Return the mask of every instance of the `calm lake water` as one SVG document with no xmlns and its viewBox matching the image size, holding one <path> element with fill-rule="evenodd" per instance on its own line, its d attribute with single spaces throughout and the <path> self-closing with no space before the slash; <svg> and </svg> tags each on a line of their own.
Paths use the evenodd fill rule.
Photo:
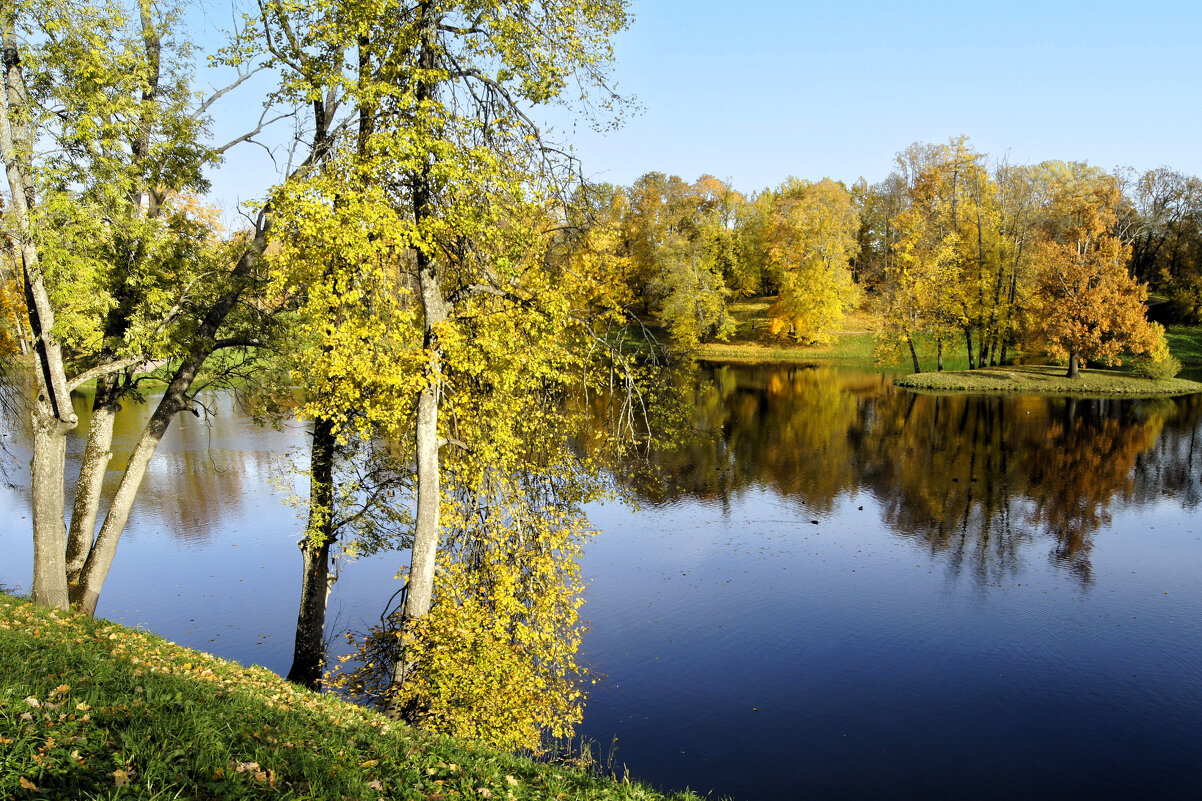
<svg viewBox="0 0 1202 801">
<path fill-rule="evenodd" d="M 611 503 L 591 510 L 600 533 L 587 550 L 586 662 L 603 677 L 591 696 L 581 733 L 606 747 L 617 737 L 616 761 L 640 780 L 737 798 L 1202 798 L 1202 441 L 1202 396 L 1153 401 L 1079 400 L 1037 397 L 931 397 L 897 390 L 888 377 L 827 367 L 704 369 L 693 385 L 697 439 L 678 452 L 657 455 L 662 477 L 630 479 L 641 510 Z M 216 397 L 208 420 L 181 416 L 153 465 L 101 599 L 99 614 L 220 655 L 287 671 L 299 589 L 298 515 L 280 499 L 294 491 L 283 462 L 305 446 L 304 428 L 258 429 L 225 397 Z M 345 564 L 331 602 L 331 633 L 371 625 L 397 586 L 393 577 L 406 555 L 386 554 Z M 3 585 L 26 587 L 32 571 L 24 454 L 18 450 L 0 494 Z M 132 438 L 140 409 L 130 409 L 118 435 Z"/>
</svg>

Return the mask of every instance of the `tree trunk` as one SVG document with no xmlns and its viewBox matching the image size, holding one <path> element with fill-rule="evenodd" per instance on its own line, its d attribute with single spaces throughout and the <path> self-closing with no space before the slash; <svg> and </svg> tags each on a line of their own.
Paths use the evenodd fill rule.
<svg viewBox="0 0 1202 801">
<path fill-rule="evenodd" d="M 941 372 L 944 370 L 943 355 L 943 343 L 941 338 L 937 340 L 937 372 Z"/>
<path fill-rule="evenodd" d="M 432 384 L 424 389 L 419 399 L 417 414 L 417 510 L 405 612 L 405 620 L 414 620 L 426 614 L 431 607 L 435 561 L 439 539 L 440 478 L 437 434 L 438 416 L 438 385 Z"/>
<path fill-rule="evenodd" d="M 964 331 L 969 368 L 971 370 L 977 368 L 974 360 L 973 341 L 972 343 L 971 329 L 966 327 Z"/>
<path fill-rule="evenodd" d="M 139 438 L 99 532 L 86 560 L 77 585 L 72 588 L 72 601 L 88 615 L 94 615 L 100 593 L 115 555 L 119 540 L 128 521 L 134 501 L 150 461 L 176 413 L 183 410 L 176 399 L 167 394 L 160 402 Z"/>
<path fill-rule="evenodd" d="M 44 395 L 39 395 L 33 414 L 33 454 L 31 463 L 33 535 L 33 569 L 32 598 L 35 603 L 65 609 L 69 608 L 69 597 L 66 573 L 66 542 L 64 482 L 66 447 L 66 435 L 72 426 L 65 425 L 54 412 Z"/>
<path fill-rule="evenodd" d="M 65 502 L 64 496 L 66 436 L 79 422 L 71 406 L 60 346 L 54 334 L 54 313 L 40 268 L 39 254 L 32 235 L 30 215 L 36 204 L 35 183 L 30 161 L 34 143 L 30 103 L 26 89 L 16 34 L 16 12 L 10 3 L 2 8 L 4 93 L 0 108 L 0 149 L 9 186 L 11 206 L 7 218 L 19 241 L 19 257 L 28 319 L 35 352 L 38 394 L 32 415 L 34 441 L 31 469 L 34 564 L 32 596 L 36 603 L 65 608 L 69 601 L 65 571 L 66 551 Z"/>
<path fill-rule="evenodd" d="M 333 469 L 335 442 L 332 423 L 326 418 L 315 419 L 311 456 L 309 513 L 305 536 L 299 544 L 303 559 L 302 589 L 295 636 L 293 661 L 286 679 L 319 690 L 324 666 L 324 630 L 330 584 L 329 577 L 329 554 L 333 541 L 333 506 L 334 490 Z"/>
<path fill-rule="evenodd" d="M 912 359 L 915 374 L 921 372 L 919 360 L 917 356 L 915 347 L 913 341 L 912 336 L 908 335 L 906 337 L 907 343 Z"/>
<path fill-rule="evenodd" d="M 1070 351 L 1068 369 L 1066 375 L 1069 378 L 1077 378 L 1079 375 L 1079 357 L 1076 351 Z"/>
<path fill-rule="evenodd" d="M 112 457 L 111 447 L 115 417 L 119 407 L 117 387 L 118 379 L 112 376 L 104 376 L 98 379 L 89 427 L 87 443 L 76 485 L 76 490 L 67 543 L 66 570 L 68 585 L 77 586 L 96 533 L 96 525 L 103 484 L 108 464 Z"/>
<path fill-rule="evenodd" d="M 407 592 L 402 613 L 402 626 L 407 627 L 427 613 L 432 605 L 436 558 L 440 536 L 440 510 L 441 498 L 438 423 L 441 388 L 441 351 L 437 335 L 438 327 L 449 318 L 449 305 L 443 293 L 440 270 L 431 252 L 420 245 L 415 252 L 419 289 L 424 321 L 424 349 L 430 355 L 426 370 L 426 383 L 418 396 L 415 438 L 417 491 L 415 523 Z M 435 215 L 431 165 L 426 161 L 413 179 L 412 204 L 414 220 L 420 233 Z M 421 2 L 418 25 L 422 48 L 417 61 L 425 74 L 432 75 L 435 65 L 438 13 L 433 2 Z M 434 96 L 436 86 L 432 78 L 417 81 L 415 94 L 419 103 Z M 407 664 L 403 649 L 393 665 L 391 681 L 394 688 L 404 680 Z M 391 715 L 398 715 L 399 711 L 391 701 L 385 710 Z"/>
</svg>

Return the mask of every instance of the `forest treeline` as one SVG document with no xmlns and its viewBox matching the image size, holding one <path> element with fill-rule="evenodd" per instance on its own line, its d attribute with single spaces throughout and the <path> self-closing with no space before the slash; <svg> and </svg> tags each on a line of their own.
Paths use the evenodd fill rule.
<svg viewBox="0 0 1202 801">
<path fill-rule="evenodd" d="M 1145 320 L 1149 290 L 1165 298 L 1160 319 L 1198 323 L 1202 299 L 1202 180 L 1167 169 L 1108 172 L 1081 162 L 1050 161 L 1030 166 L 992 162 L 960 136 L 944 144 L 914 143 L 897 154 L 895 171 L 877 184 L 787 179 L 778 187 L 747 195 L 708 174 L 691 184 L 676 176 L 649 172 L 630 185 L 589 188 L 590 249 L 615 267 L 628 305 L 662 325 L 681 348 L 728 338 L 735 328 L 727 306 L 733 297 L 772 296 L 768 335 L 802 343 L 823 343 L 842 327 L 845 314 L 864 303 L 876 325 L 881 359 L 904 357 L 921 370 L 914 342 L 919 335 L 934 341 L 938 368 L 945 348 L 953 344 L 967 352 L 970 367 L 1000 364 L 1017 349 L 1048 352 L 1067 361 L 1073 371 L 1081 359 L 1111 360 L 1126 352 L 1144 356 L 1150 365 L 1169 361 L 1161 329 Z"/>
</svg>

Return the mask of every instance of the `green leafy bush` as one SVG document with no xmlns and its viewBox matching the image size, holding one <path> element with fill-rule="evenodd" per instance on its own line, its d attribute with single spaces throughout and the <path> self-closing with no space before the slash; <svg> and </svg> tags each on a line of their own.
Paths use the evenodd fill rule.
<svg viewBox="0 0 1202 801">
<path fill-rule="evenodd" d="M 1175 377 L 1182 368 L 1182 363 L 1175 357 L 1170 355 L 1164 358 L 1156 360 L 1141 358 L 1134 360 L 1132 371 L 1136 376 L 1152 380 L 1163 380 Z"/>
</svg>

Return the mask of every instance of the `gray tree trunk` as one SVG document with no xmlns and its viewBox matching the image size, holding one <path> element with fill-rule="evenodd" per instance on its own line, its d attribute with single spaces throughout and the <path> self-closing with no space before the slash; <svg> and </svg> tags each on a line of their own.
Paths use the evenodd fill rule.
<svg viewBox="0 0 1202 801">
<path fill-rule="evenodd" d="M 428 613 L 432 604 L 436 559 L 440 538 L 440 511 L 441 497 L 438 422 L 441 387 L 441 355 L 436 328 L 449 318 L 449 305 L 443 292 L 438 264 L 429 252 L 419 247 L 416 256 L 419 290 L 424 319 L 424 347 L 430 357 L 426 377 L 427 381 L 418 398 L 415 436 L 417 492 L 414 534 L 406 597 L 402 615 L 402 627 L 407 626 Z M 437 10 L 432 2 L 422 2 L 419 21 L 421 48 L 418 61 L 421 68 L 431 75 L 435 66 L 437 27 Z M 413 178 L 413 214 L 419 231 L 435 214 L 430 166 L 427 162 Z M 415 93 L 419 103 L 434 96 L 436 88 L 433 80 L 418 80 Z M 403 650 L 397 657 L 392 670 L 393 687 L 403 681 L 406 671 L 406 657 Z M 399 711 L 391 701 L 386 711 L 393 716 Z"/>
<path fill-rule="evenodd" d="M 97 380 L 97 387 L 89 427 L 88 438 L 78 477 L 67 543 L 66 572 L 68 584 L 76 588 L 96 533 L 96 525 L 103 484 L 108 464 L 112 457 L 111 448 L 115 417 L 119 408 L 116 377 L 104 376 Z"/>
<path fill-rule="evenodd" d="M 70 607 L 65 565 L 66 543 L 64 481 L 66 446 L 66 435 L 70 428 L 59 419 L 42 395 L 37 400 L 33 414 L 33 453 L 31 464 L 34 569 L 32 589 L 32 597 L 35 603 L 65 609 Z"/>
<path fill-rule="evenodd" d="M 0 148 L 11 196 L 10 222 L 19 237 L 23 287 L 35 352 L 38 393 L 32 415 L 34 438 L 31 470 L 34 553 L 33 599 L 39 604 L 67 608 L 69 602 L 65 566 L 66 543 L 64 483 L 66 436 L 79 422 L 71 407 L 60 346 L 53 333 L 54 314 L 40 268 L 39 254 L 32 235 L 30 214 L 36 203 L 35 186 L 30 160 L 33 149 L 32 111 L 26 89 L 15 32 L 15 10 L 9 3 L 0 7 L 3 44 L 4 96 L 0 106 Z"/>
</svg>

